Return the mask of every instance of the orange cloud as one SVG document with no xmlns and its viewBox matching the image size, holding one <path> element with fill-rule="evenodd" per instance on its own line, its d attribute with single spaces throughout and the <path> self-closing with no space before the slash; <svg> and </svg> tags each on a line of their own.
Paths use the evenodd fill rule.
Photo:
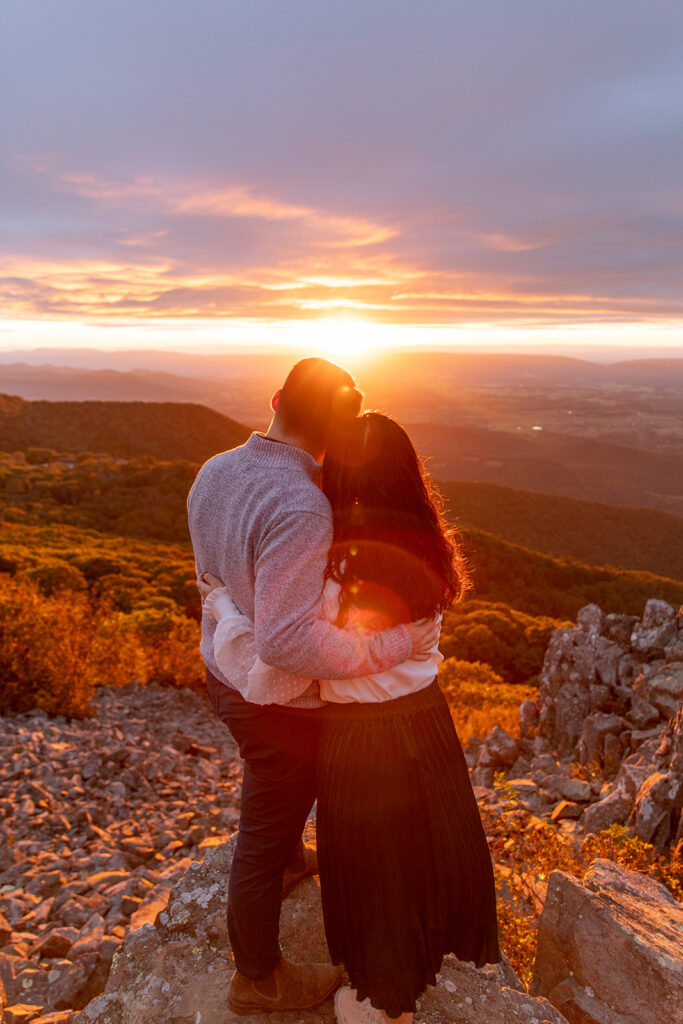
<svg viewBox="0 0 683 1024">
<path fill-rule="evenodd" d="M 75 258 L 56 242 L 51 258 L 28 255 L 0 256 L 0 296 L 6 316 L 79 319 L 124 322 L 131 319 L 234 318 L 273 322 L 317 317 L 350 310 L 366 318 L 393 324 L 519 323 L 526 324 L 676 320 L 683 317 L 683 300 L 662 301 L 659 296 L 611 294 L 574 286 L 568 277 L 564 293 L 554 293 L 552 276 L 529 264 L 526 254 L 557 239 L 561 229 L 547 229 L 535 240 L 504 233 L 479 233 L 459 227 L 455 219 L 444 226 L 446 242 L 457 238 L 459 270 L 429 266 L 417 256 L 410 233 L 433 229 L 437 211 L 424 211 L 403 226 L 288 202 L 245 185 L 220 185 L 206 181 L 176 182 L 143 176 L 124 183 L 83 174 L 56 174 L 43 164 L 38 172 L 57 182 L 57 189 L 84 202 L 90 229 L 86 242 L 106 255 Z"/>
</svg>

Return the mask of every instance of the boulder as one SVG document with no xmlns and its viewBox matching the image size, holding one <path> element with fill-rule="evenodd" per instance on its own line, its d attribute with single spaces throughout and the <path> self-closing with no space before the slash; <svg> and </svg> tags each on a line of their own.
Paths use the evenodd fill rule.
<svg viewBox="0 0 683 1024">
<path fill-rule="evenodd" d="M 613 707 L 620 700 L 614 689 L 622 683 L 620 672 L 626 652 L 622 646 L 599 633 L 595 624 L 580 627 L 574 629 L 562 628 L 552 634 L 545 656 L 543 668 L 539 678 L 539 724 L 542 733 L 560 753 L 572 753 L 581 733 L 584 721 L 587 716 Z"/>
<path fill-rule="evenodd" d="M 624 653 L 622 646 L 601 636 L 596 643 L 596 675 L 602 684 L 609 688 L 616 686 L 619 680 L 618 672 L 619 664 Z"/>
<path fill-rule="evenodd" d="M 509 767 L 513 765 L 519 754 L 519 749 L 516 741 L 501 727 L 495 726 L 486 736 L 478 756 L 476 766 L 485 768 L 490 767 Z"/>
<path fill-rule="evenodd" d="M 538 708 L 535 701 L 526 698 L 521 704 L 519 709 L 520 729 L 522 736 L 528 737 L 533 735 L 538 725 L 539 719 L 539 715 Z"/>
<path fill-rule="evenodd" d="M 588 716 L 584 721 L 579 742 L 579 758 L 582 764 L 594 763 L 603 764 L 605 755 L 604 746 L 606 736 L 619 733 L 623 728 L 623 721 L 618 715 L 599 713 Z"/>
<path fill-rule="evenodd" d="M 629 647 L 630 639 L 634 627 L 638 621 L 637 617 L 616 613 L 610 613 L 605 617 L 604 635 L 609 639 L 619 644 L 623 647 Z"/>
<path fill-rule="evenodd" d="M 592 792 L 590 784 L 583 780 L 575 778 L 568 778 L 562 780 L 559 786 L 559 791 L 564 799 L 575 802 L 584 803 L 588 802 L 591 798 Z"/>
<path fill-rule="evenodd" d="M 631 699 L 631 706 L 628 713 L 628 720 L 639 730 L 645 730 L 652 726 L 659 721 L 660 715 L 659 710 L 649 702 L 641 697 L 635 692 Z"/>
<path fill-rule="evenodd" d="M 577 614 L 577 626 L 591 636 L 596 637 L 602 633 L 606 624 L 604 614 L 598 605 L 593 603 L 585 606 L 580 609 Z"/>
<path fill-rule="evenodd" d="M 676 609 L 667 602 L 660 599 L 649 599 L 646 603 L 642 620 L 642 626 L 644 630 L 655 628 L 676 620 L 677 613 Z"/>
<path fill-rule="evenodd" d="M 571 802 L 567 800 L 561 800 L 554 808 L 551 814 L 551 821 L 556 822 L 568 819 L 577 819 L 581 816 L 583 809 L 579 804 Z"/>
<path fill-rule="evenodd" d="M 657 881 L 606 860 L 595 860 L 581 882 L 564 872 L 552 871 L 540 923 L 532 993 L 545 996 L 574 1024 L 683 1024 L 683 908 Z"/>
<path fill-rule="evenodd" d="M 614 824 L 623 824 L 627 819 L 633 806 L 633 799 L 622 789 L 617 788 L 615 791 L 588 807 L 581 818 L 581 825 L 586 833 L 596 833 Z"/>
<path fill-rule="evenodd" d="M 683 661 L 677 661 L 663 666 L 651 676 L 645 680 L 645 697 L 663 715 L 668 718 L 673 717 L 681 706 L 683 699 Z"/>
<path fill-rule="evenodd" d="M 683 780 L 672 772 L 657 771 L 648 776 L 639 787 L 633 808 L 632 821 L 636 834 L 642 839 L 660 848 L 666 844 L 672 833 L 676 834 L 678 822 L 683 802 Z"/>
<path fill-rule="evenodd" d="M 632 632 L 630 641 L 632 649 L 636 652 L 645 653 L 649 656 L 663 655 L 665 649 L 677 636 L 677 627 L 676 610 L 665 601 L 650 599 L 646 604 L 642 622 L 635 625 Z"/>
<path fill-rule="evenodd" d="M 50 1004 L 57 1010 L 72 1009 L 81 1009 L 103 989 L 109 973 L 110 964 L 99 952 L 93 952 L 84 954 L 66 967 L 50 990 L 49 996 Z"/>
<path fill-rule="evenodd" d="M 226 1008 L 226 991 L 233 968 L 226 927 L 226 896 L 234 840 L 208 850 L 202 863 L 195 862 L 172 891 L 167 907 L 156 920 L 131 934 L 114 960 L 104 994 L 92 1000 L 79 1017 L 79 1024 L 222 1024 L 236 1024 L 239 1019 Z M 566 1018 L 543 998 L 527 995 L 507 962 L 479 970 L 448 955 L 444 960 L 436 988 L 429 988 L 421 1000 L 421 1010 L 426 1021 L 471 1024 L 485 1020 L 487 1024 L 567 1024 Z M 329 961 L 323 926 L 318 881 L 312 878 L 303 881 L 283 904 L 281 920 L 281 943 L 285 954 L 296 960 Z M 334 1024 L 333 1001 L 329 1000 L 313 1010 L 296 1014 L 301 1024 Z M 266 1024 L 268 1017 L 259 1015 L 258 1022 Z"/>
</svg>

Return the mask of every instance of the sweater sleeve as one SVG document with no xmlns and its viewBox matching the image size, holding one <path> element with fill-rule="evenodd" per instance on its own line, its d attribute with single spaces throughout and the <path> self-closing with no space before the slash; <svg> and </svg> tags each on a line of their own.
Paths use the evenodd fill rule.
<svg viewBox="0 0 683 1024">
<path fill-rule="evenodd" d="M 402 625 L 371 635 L 364 635 L 335 626 L 320 614 L 325 570 L 332 534 L 331 522 L 317 512 L 301 511 L 284 515 L 263 537 L 255 562 L 255 585 L 254 620 L 256 650 L 262 661 L 297 674 L 322 679 L 344 679 L 381 672 L 406 660 L 412 651 L 408 629 Z"/>
<path fill-rule="evenodd" d="M 214 656 L 217 666 L 247 701 L 257 704 L 287 704 L 293 699 L 300 696 L 311 685 L 311 678 L 293 674 L 262 662 L 256 652 L 253 623 L 238 611 L 225 588 L 219 588 L 210 593 L 204 603 L 204 613 L 212 616 L 217 623 L 213 640 Z"/>
</svg>

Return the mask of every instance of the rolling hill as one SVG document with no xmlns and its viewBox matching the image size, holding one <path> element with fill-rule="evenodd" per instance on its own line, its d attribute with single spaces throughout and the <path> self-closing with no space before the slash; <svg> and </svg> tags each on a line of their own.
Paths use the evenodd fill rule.
<svg viewBox="0 0 683 1024">
<path fill-rule="evenodd" d="M 652 507 L 676 514 L 683 514 L 683 458 L 650 452 L 633 447 L 546 431 L 515 434 L 475 427 L 432 423 L 411 423 L 410 435 L 421 454 L 428 459 L 431 471 L 436 478 L 500 484 L 521 489 L 570 496 L 610 504 Z"/>
<path fill-rule="evenodd" d="M 683 518 L 653 509 L 618 506 L 555 495 L 551 495 L 488 483 L 440 481 L 439 486 L 444 496 L 451 518 L 463 528 L 476 528 L 496 535 L 514 544 L 556 557 L 568 557 L 587 564 L 649 571 L 669 578 L 683 580 Z"/>
<path fill-rule="evenodd" d="M 683 514 L 683 457 L 653 452 L 629 446 L 548 431 L 511 433 L 482 427 L 420 422 L 409 425 L 409 431 L 420 453 L 427 458 L 434 477 L 447 480 L 473 481 L 617 505 L 656 508 L 677 515 Z M 213 454 L 247 440 L 250 429 L 233 419 L 197 403 L 84 401 L 80 402 L 27 401 L 16 397 L 0 395 L 0 450 L 18 451 L 33 447 L 72 452 L 101 452 L 122 458 L 146 455 L 165 460 L 181 459 L 202 462 Z"/>
<path fill-rule="evenodd" d="M 113 457 L 126 458 L 146 455 L 157 459 L 203 461 L 216 453 L 243 443 L 250 434 L 249 428 L 204 406 L 190 403 L 104 402 L 93 401 L 71 402 L 28 401 L 12 396 L 0 395 L 0 449 L 8 452 L 39 448 L 72 453 L 86 452 L 105 453 Z"/>
<path fill-rule="evenodd" d="M 30 402 L 0 396 L 0 448 L 9 453 L 0 458 L 0 509 L 7 517 L 29 521 L 53 521 L 127 536 L 186 542 L 185 499 L 198 465 L 216 452 L 244 442 L 250 431 L 245 426 L 198 405 L 162 403 L 68 403 Z M 683 579 L 683 519 L 651 509 L 618 506 L 512 488 L 495 483 L 448 480 L 440 485 L 454 520 L 463 527 L 497 535 L 502 541 L 557 558 L 571 558 L 583 564 L 654 573 L 672 579 Z M 103 453 L 93 458 L 84 453 Z"/>
</svg>

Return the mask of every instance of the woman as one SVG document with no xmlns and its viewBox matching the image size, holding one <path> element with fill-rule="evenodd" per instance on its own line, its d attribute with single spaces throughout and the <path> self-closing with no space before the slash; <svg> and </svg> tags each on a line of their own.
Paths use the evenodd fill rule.
<svg viewBox="0 0 683 1024">
<path fill-rule="evenodd" d="M 321 680 L 321 697 L 328 702 L 319 758 L 317 832 L 323 915 L 332 961 L 346 966 L 351 985 L 337 992 L 335 1007 L 340 1024 L 410 1019 L 418 996 L 435 980 L 446 952 L 481 965 L 499 960 L 492 865 L 464 757 L 435 674 L 441 656 L 436 647 L 426 661 L 412 660 L 390 671 L 358 680 Z M 467 575 L 452 536 L 446 528 L 413 445 L 398 423 L 378 413 L 365 413 L 331 441 L 323 465 L 323 490 L 332 504 L 335 538 L 329 554 L 321 613 L 342 627 L 370 630 L 437 615 L 467 588 Z M 281 692 L 287 695 L 288 674 L 261 663 L 254 655 L 252 626 L 235 608 L 224 590 L 213 589 L 204 607 L 219 621 L 213 647 L 216 660 L 226 673 L 247 672 L 251 699 L 256 699 L 264 681 L 281 680 Z"/>
</svg>

